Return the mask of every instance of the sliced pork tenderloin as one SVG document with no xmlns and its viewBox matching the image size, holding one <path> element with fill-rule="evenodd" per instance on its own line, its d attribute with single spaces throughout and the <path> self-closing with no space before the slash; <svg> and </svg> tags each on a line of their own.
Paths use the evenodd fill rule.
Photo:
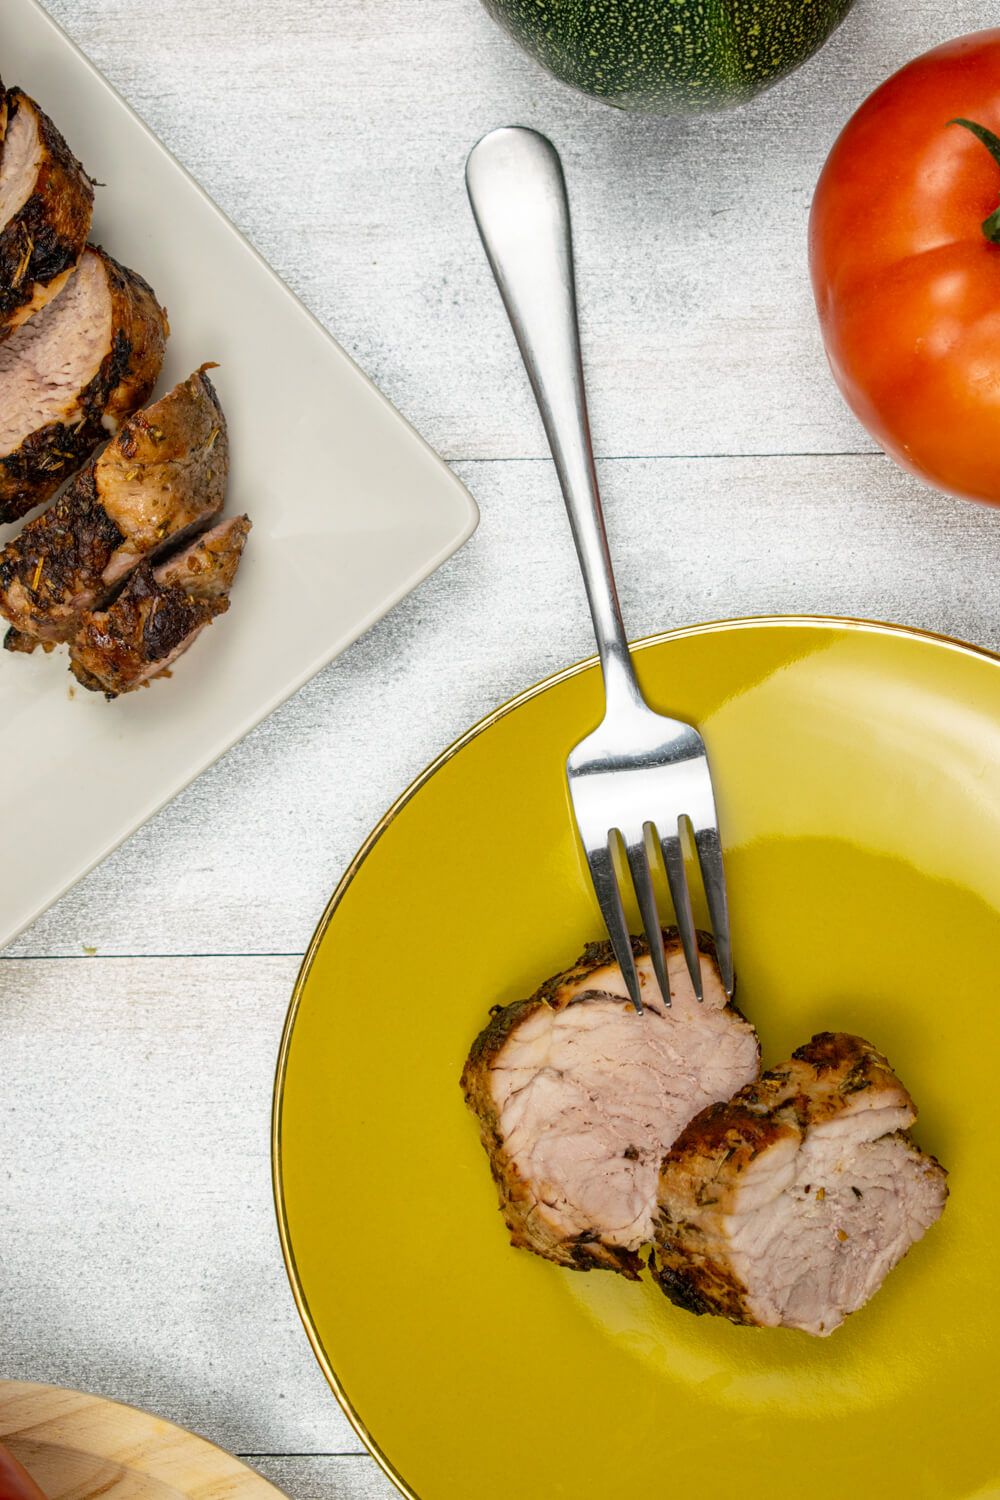
<svg viewBox="0 0 1000 1500">
<path fill-rule="evenodd" d="M 83 685 L 111 699 L 145 685 L 166 672 L 214 619 L 228 610 L 230 592 L 252 523 L 246 515 L 226 520 L 156 568 L 148 562 L 140 563 L 108 610 L 87 613 L 70 648 L 71 671 Z"/>
<path fill-rule="evenodd" d="M 166 315 L 147 283 L 97 247 L 88 247 L 63 293 L 0 345 L 0 522 L 14 521 L 45 500 L 149 397 L 161 370 L 168 327 Z"/>
<path fill-rule="evenodd" d="M 728 1097 L 758 1074 L 759 1048 L 756 1033 L 729 1001 L 721 981 L 711 940 L 699 934 L 705 1002 L 696 1001 L 676 929 L 663 933 L 671 994 L 670 1008 L 662 1003 L 646 945 L 633 938 L 645 1010 L 637 1015 L 608 943 L 593 944 L 572 969 L 546 982 L 533 998 L 497 1009 L 472 1048 L 461 1080 L 467 1103 L 477 1117 L 512 1243 L 577 1270 L 607 1267 L 634 1279 L 640 1270 L 639 1249 L 652 1238 L 659 1164 L 684 1125 L 707 1104 Z"/>
<path fill-rule="evenodd" d="M 27 637 L 43 644 L 71 640 L 86 612 L 101 608 L 141 561 L 154 558 L 208 527 L 222 510 L 228 473 L 229 453 L 225 417 L 205 366 L 152 406 L 134 414 L 97 458 L 91 461 L 50 508 L 24 526 L 19 535 L 0 552 L 0 611 L 14 626 L 5 643 L 12 650 L 28 650 Z"/>
<path fill-rule="evenodd" d="M 181 587 L 190 598 L 212 602 L 227 597 L 231 590 L 252 525 L 249 517 L 245 514 L 224 520 L 186 547 L 168 556 L 155 570 L 156 581 L 162 586 Z"/>
<path fill-rule="evenodd" d="M 888 1273 L 942 1213 L 947 1194 L 946 1172 L 934 1158 L 922 1152 L 906 1132 L 917 1116 L 914 1103 L 884 1057 L 860 1037 L 824 1032 L 729 1101 L 708 1108 L 691 1121 L 664 1160 L 660 1176 L 653 1274 L 670 1299 L 695 1314 L 714 1313 L 740 1324 L 787 1327 L 826 1337 L 874 1295 Z"/>
<path fill-rule="evenodd" d="M 90 232 L 93 208 L 93 184 L 50 119 L 33 100 L 16 88 L 6 93 L 6 130 L 0 162 L 0 340 L 33 315 L 60 292 L 78 261 Z"/>
</svg>

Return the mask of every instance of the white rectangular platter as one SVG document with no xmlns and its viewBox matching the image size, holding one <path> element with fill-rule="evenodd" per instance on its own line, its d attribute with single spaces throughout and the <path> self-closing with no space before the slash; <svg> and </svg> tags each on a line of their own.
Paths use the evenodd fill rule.
<svg viewBox="0 0 1000 1500">
<path fill-rule="evenodd" d="M 3 0 L 0 4 L 0 78 L 37 99 L 98 183 L 92 238 L 151 282 L 170 317 L 172 333 L 157 396 L 208 359 L 229 421 L 233 462 L 226 513 L 247 511 L 255 524 L 228 613 L 200 639 L 167 680 L 111 703 L 72 685 L 64 655 L 0 656 L 0 761 L 4 806 L 4 857 L 0 864 L 0 947 L 216 758 L 403 597 L 470 536 L 479 516 L 469 495 L 34 0 Z M 14 532 L 0 526 L 0 545 Z"/>
</svg>

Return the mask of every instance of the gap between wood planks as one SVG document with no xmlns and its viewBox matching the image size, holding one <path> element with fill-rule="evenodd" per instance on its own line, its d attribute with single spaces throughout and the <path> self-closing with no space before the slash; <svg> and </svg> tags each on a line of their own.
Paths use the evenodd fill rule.
<svg viewBox="0 0 1000 1500">
<path fill-rule="evenodd" d="M 225 959 L 253 959 L 277 957 L 303 960 L 305 951 L 232 951 L 219 952 L 127 953 L 112 952 L 37 954 L 0 954 L 0 962 L 19 963 L 51 962 L 56 961 L 81 962 L 95 960 L 129 960 L 152 959 L 156 960 Z"/>
<path fill-rule="evenodd" d="M 636 462 L 740 460 L 744 461 L 790 459 L 837 459 L 870 458 L 884 459 L 888 457 L 880 448 L 862 450 L 786 450 L 770 452 L 672 453 L 594 454 L 597 463 Z M 467 457 L 450 455 L 444 456 L 448 465 L 523 463 L 552 463 L 551 454 L 521 456 L 505 455 L 500 457 L 480 456 Z"/>
</svg>

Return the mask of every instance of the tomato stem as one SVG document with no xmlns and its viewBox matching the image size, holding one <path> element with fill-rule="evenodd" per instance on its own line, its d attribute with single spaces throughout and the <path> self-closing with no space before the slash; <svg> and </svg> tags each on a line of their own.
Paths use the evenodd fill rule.
<svg viewBox="0 0 1000 1500">
<path fill-rule="evenodd" d="M 985 127 L 967 119 L 956 117 L 948 122 L 949 125 L 956 124 L 968 129 L 988 150 L 996 163 L 1000 168 L 1000 137 Z M 985 236 L 991 243 L 1000 245 L 1000 205 L 982 223 L 982 230 Z"/>
</svg>

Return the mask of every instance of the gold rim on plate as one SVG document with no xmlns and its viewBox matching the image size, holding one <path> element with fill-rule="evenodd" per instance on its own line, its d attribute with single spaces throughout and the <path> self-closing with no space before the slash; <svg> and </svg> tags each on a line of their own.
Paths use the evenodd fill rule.
<svg viewBox="0 0 1000 1500">
<path fill-rule="evenodd" d="M 316 1359 L 345 1416 L 371 1456 L 407 1500 L 421 1500 L 372 1437 L 330 1361 L 313 1320 L 297 1268 L 289 1232 L 281 1166 L 282 1103 L 291 1041 L 302 996 L 319 948 L 340 905 L 369 854 L 403 809 L 440 769 L 469 744 L 515 710 L 555 686 L 599 665 L 595 655 L 563 668 L 528 687 L 477 721 L 428 764 L 399 796 L 364 841 L 339 882 L 315 930 L 294 985 L 279 1048 L 273 1097 L 271 1146 L 273 1190 L 280 1242 L 295 1303 Z M 1000 653 L 940 633 L 863 618 L 815 615 L 763 615 L 708 622 L 662 632 L 632 641 L 631 650 L 640 652 L 680 639 L 726 631 L 764 627 L 833 628 L 917 639 L 944 646 L 957 652 L 1000 664 Z"/>
</svg>

